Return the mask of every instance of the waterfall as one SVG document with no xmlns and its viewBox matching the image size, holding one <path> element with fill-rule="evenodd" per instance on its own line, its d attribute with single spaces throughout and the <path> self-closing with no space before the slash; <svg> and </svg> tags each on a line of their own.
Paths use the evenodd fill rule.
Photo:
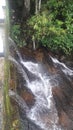
<svg viewBox="0 0 73 130">
<path fill-rule="evenodd" d="M 50 56 L 52 60 L 55 65 L 56 67 L 56 65 L 60 65 L 60 67 L 65 74 L 72 76 L 73 74 L 73 70 L 69 69 L 65 64 L 57 60 L 57 59 Z"/>
<path fill-rule="evenodd" d="M 28 85 L 29 80 L 27 75 L 25 71 L 20 64 L 21 63 L 19 63 L 12 57 L 10 55 L 8 59 L 13 62 L 13 63 L 17 68 L 22 75 L 25 80 L 26 80 L 26 81 Z"/>
<path fill-rule="evenodd" d="M 57 90 L 59 91 L 60 89 L 60 87 L 58 87 L 63 85 L 62 80 L 63 82 L 62 74 L 61 77 L 59 73 L 53 75 L 46 71 L 45 72 L 44 65 L 42 64 L 37 62 L 33 62 L 29 60 L 28 61 L 22 58 L 22 57 L 13 41 L 10 38 L 10 41 L 15 48 L 15 50 L 19 58 L 18 62 L 14 57 L 10 56 L 9 55 L 9 60 L 14 64 L 19 72 L 23 77 L 26 81 L 27 84 L 26 85 L 27 89 L 34 95 L 35 99 L 35 101 L 31 108 L 29 107 L 28 106 L 25 100 L 16 93 L 10 91 L 9 94 L 18 104 L 21 110 L 22 108 L 24 112 L 24 116 L 26 112 L 26 117 L 42 130 L 67 130 L 67 126 L 66 129 L 59 124 L 59 114 L 57 110 L 55 100 L 58 97 L 59 97 L 60 98 L 59 101 L 61 101 L 61 98 L 60 95 L 58 95 Z M 50 56 L 53 63 L 55 67 L 59 66 L 59 67 L 64 74 L 72 76 L 73 74 L 73 70 L 69 69 L 65 64 L 58 61 L 57 59 Z M 32 74 L 33 75 L 33 79 L 31 81 L 29 75 L 30 74 L 32 78 Z M 53 95 L 53 91 L 57 93 L 57 97 L 54 95 Z M 67 95 L 65 94 L 65 96 L 68 96 L 69 96 L 67 91 Z M 61 93 L 63 90 L 65 92 L 62 87 Z M 64 83 L 67 85 L 69 84 Z M 40 129 L 35 129 L 37 130 L 39 130 Z M 72 89 L 71 86 L 70 89 Z M 55 98 L 54 100 L 54 96 L 55 96 Z M 65 106 L 64 109 L 66 109 Z M 23 121 L 25 120 L 23 119 L 22 119 Z M 35 130 L 34 129 L 30 129 L 33 130 Z M 60 78 L 60 82 L 59 80 Z M 67 88 L 68 90 L 68 87 Z M 65 98 L 64 96 L 63 97 Z"/>
<path fill-rule="evenodd" d="M 19 59 L 21 60 L 22 58 L 20 54 L 14 41 L 9 37 L 9 48 L 12 47 L 12 48 L 11 48 L 13 52 L 13 48 L 14 49 L 16 53 L 17 54 Z"/>
</svg>

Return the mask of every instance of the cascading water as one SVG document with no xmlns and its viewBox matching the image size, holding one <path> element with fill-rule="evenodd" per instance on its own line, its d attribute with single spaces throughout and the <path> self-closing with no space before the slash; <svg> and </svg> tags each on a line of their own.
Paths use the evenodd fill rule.
<svg viewBox="0 0 73 130">
<path fill-rule="evenodd" d="M 73 70 L 69 69 L 65 64 L 60 62 L 55 58 L 51 57 L 52 61 L 54 62 L 55 66 L 58 65 L 59 65 L 62 71 L 66 74 L 71 76 L 72 74 L 73 76 Z"/>
<path fill-rule="evenodd" d="M 55 78 L 58 77 L 58 73 L 57 75 L 53 75 L 46 71 L 43 64 L 37 62 L 33 62 L 29 60 L 30 61 L 25 61 L 20 54 L 16 48 L 17 51 L 16 52 L 19 58 L 19 60 L 18 61 L 11 56 L 9 56 L 9 60 L 13 62 L 13 63 L 16 67 L 19 72 L 26 81 L 26 85 L 27 89 L 31 91 L 31 92 L 34 96 L 35 97 L 35 101 L 31 108 L 29 107 L 25 101 L 17 93 L 13 92 L 10 91 L 9 93 L 11 97 L 13 97 L 14 101 L 15 99 L 16 101 L 20 107 L 20 109 L 22 109 L 25 116 L 25 112 L 26 114 L 26 118 L 31 121 L 34 125 L 38 126 L 38 128 L 36 130 L 68 130 L 67 128 L 63 127 L 59 124 L 59 119 L 58 112 L 57 110 L 55 101 L 53 97 L 53 93 L 52 91 L 54 87 L 55 86 L 59 86 L 59 81 Z M 73 73 L 73 71 L 68 68 L 65 64 L 60 62 L 56 59 L 52 57 L 51 56 L 52 63 L 56 65 L 56 64 L 60 66 L 61 70 L 66 74 L 72 75 Z M 34 128 L 29 128 L 25 130 L 29 130 L 34 130 Z M 31 79 L 32 75 L 33 77 L 31 81 Z M 23 130 L 24 130 L 26 129 L 24 127 Z M 24 119 L 25 118 L 21 119 L 24 120 Z M 12 40 L 11 42 L 13 42 Z"/>
</svg>

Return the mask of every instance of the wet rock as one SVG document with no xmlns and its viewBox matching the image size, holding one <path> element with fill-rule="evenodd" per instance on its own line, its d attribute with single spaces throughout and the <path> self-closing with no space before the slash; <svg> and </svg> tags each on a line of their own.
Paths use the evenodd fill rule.
<svg viewBox="0 0 73 130">
<path fill-rule="evenodd" d="M 25 100 L 26 104 L 30 107 L 34 105 L 35 101 L 35 99 L 34 95 L 27 90 L 23 90 L 25 91 L 21 91 L 21 97 Z"/>
<path fill-rule="evenodd" d="M 18 77 L 20 78 L 17 78 L 18 85 L 17 83 L 17 89 L 16 87 L 18 93 L 26 103 L 28 105 L 29 109 L 29 112 L 32 116 L 32 112 L 31 109 L 34 110 L 36 109 L 35 104 L 37 105 L 37 109 L 36 113 L 33 114 L 38 118 L 37 123 L 39 119 L 40 121 L 41 119 L 42 125 L 40 122 L 39 126 L 42 126 L 44 123 L 45 125 L 45 127 L 43 126 L 43 130 L 47 130 L 49 129 L 54 130 L 54 124 L 52 124 L 53 119 L 54 121 L 56 126 L 55 130 L 59 129 L 64 130 L 73 130 L 73 75 L 69 75 L 69 72 L 68 74 L 64 73 L 63 69 L 68 69 L 61 65 L 63 64 L 56 63 L 58 64 L 54 63 L 53 62 L 50 56 L 48 51 L 42 48 L 39 49 L 35 51 L 32 51 L 27 48 L 23 48 L 25 49 L 21 49 L 21 53 L 24 60 L 25 59 L 27 61 L 35 61 L 35 63 L 40 63 L 42 68 L 40 72 L 43 76 L 46 73 L 47 76 L 50 77 L 52 95 L 51 102 L 52 100 L 51 106 L 51 110 L 47 109 L 46 101 L 46 97 L 42 95 L 40 90 L 39 92 L 37 88 L 36 91 L 36 95 L 40 95 L 40 98 L 37 97 L 39 96 L 35 96 L 33 90 L 31 93 L 31 90 L 27 87 L 27 83 L 25 86 L 23 81 L 21 76 Z M 33 125 L 36 124 L 36 126 L 38 126 L 33 120 L 34 123 L 31 123 L 31 121 L 27 119 L 26 115 L 23 110 L 22 111 L 20 107 L 20 115 L 22 120 L 24 120 L 24 123 L 22 123 L 26 126 L 25 129 L 28 130 L 40 130 L 40 128 L 36 127 Z M 32 76 L 32 80 L 30 81 L 34 81 L 36 78 L 33 73 L 32 71 L 31 74 L 28 70 L 28 74 L 26 70 L 26 72 L 30 80 Z M 43 90 L 43 94 L 45 90 L 45 88 L 44 87 Z M 56 116 L 58 121 L 56 124 Z M 64 60 L 64 58 L 63 56 L 61 60 Z M 49 90 L 49 86 L 45 86 L 48 88 Z M 39 84 L 38 87 L 40 88 Z M 47 96 L 48 97 L 49 93 Z M 34 86 L 36 86 L 35 84 Z M 43 103 L 44 101 L 45 103 Z M 44 105 L 42 104 L 46 104 Z M 22 129 L 24 130 L 24 128 Z M 32 109 L 33 108 L 35 109 Z"/>
<path fill-rule="evenodd" d="M 62 110 L 60 113 L 59 123 L 63 126 L 64 129 L 68 130 L 72 130 L 73 128 L 73 121 L 68 117 L 67 113 Z"/>
</svg>

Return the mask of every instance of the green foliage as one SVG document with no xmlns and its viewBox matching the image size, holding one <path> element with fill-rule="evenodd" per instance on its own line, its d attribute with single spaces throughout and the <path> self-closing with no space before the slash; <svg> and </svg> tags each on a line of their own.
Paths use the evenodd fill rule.
<svg viewBox="0 0 73 130">
<path fill-rule="evenodd" d="M 72 14 L 73 10 L 73 7 L 72 0 L 68 1 L 64 0 L 49 0 L 42 6 L 46 8 L 43 8 L 41 13 L 37 15 L 35 15 L 30 18 L 28 22 L 28 25 L 32 28 L 29 31 L 29 32 L 32 37 L 34 36 L 36 40 L 37 41 L 43 45 L 43 46 L 47 46 L 48 47 L 53 51 L 58 51 L 56 50 L 64 52 L 66 54 L 70 54 L 73 50 L 73 12 Z"/>
<path fill-rule="evenodd" d="M 30 40 L 30 43 L 32 39 L 32 42 L 34 37 L 35 43 L 40 43 L 44 46 L 48 47 L 49 48 L 53 51 L 57 52 L 61 51 L 68 55 L 69 53 L 70 55 L 73 50 L 73 0 L 46 0 L 42 1 L 42 7 L 40 12 L 38 13 L 40 14 L 35 15 L 35 1 L 33 0 L 31 0 L 30 6 L 31 4 L 30 18 L 29 16 L 28 20 L 25 20 L 25 22 L 22 21 L 24 27 L 22 28 L 20 27 L 21 23 L 18 24 L 14 23 L 11 28 L 11 36 L 14 40 L 19 46 L 24 46 L 25 44 L 25 40 L 29 42 Z M 20 7 L 24 1 L 20 2 L 16 0 L 15 4 L 17 2 Z"/>
<path fill-rule="evenodd" d="M 18 24 L 16 24 L 12 26 L 11 29 L 11 35 L 12 39 L 16 42 L 19 47 L 21 47 L 25 45 L 26 45 L 25 41 L 21 32 L 22 32 L 21 29 L 20 25 Z"/>
</svg>

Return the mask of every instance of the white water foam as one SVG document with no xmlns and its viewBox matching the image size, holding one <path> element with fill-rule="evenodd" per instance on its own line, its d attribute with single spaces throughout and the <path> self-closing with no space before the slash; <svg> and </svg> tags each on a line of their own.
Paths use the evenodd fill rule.
<svg viewBox="0 0 73 130">
<path fill-rule="evenodd" d="M 20 62 L 17 62 L 13 57 L 9 57 L 10 60 L 15 64 L 19 71 L 23 76 L 25 80 L 26 78 L 27 83 L 27 87 L 32 91 L 33 95 L 35 95 L 35 100 L 36 100 L 34 105 L 32 107 L 27 113 L 27 117 L 32 120 L 35 124 L 41 127 L 42 129 L 47 130 L 61 130 L 61 128 L 57 125 L 58 123 L 58 114 L 55 106 L 53 97 L 52 92 L 52 86 L 50 82 L 50 77 L 44 73 L 44 75 L 40 70 L 40 68 L 38 63 L 34 63 L 30 61 L 25 62 L 22 58 L 18 51 L 17 50 L 18 55 L 20 58 Z M 22 66 L 22 65 L 27 68 L 28 72 L 31 73 L 29 72 L 33 73 L 33 74 L 38 76 L 39 80 L 37 79 L 34 80 L 30 82 L 30 81 Z M 21 105 L 22 105 L 21 107 L 23 107 L 23 105 L 21 104 L 22 102 L 19 104 Z M 58 62 L 56 61 L 58 60 L 54 61 L 54 62 Z M 21 101 L 23 100 L 19 100 Z"/>
<path fill-rule="evenodd" d="M 26 81 L 28 85 L 29 79 L 26 73 L 22 67 L 21 64 L 20 64 L 11 56 L 9 56 L 8 59 L 13 62 L 19 71 L 22 75 L 25 80 L 26 80 Z"/>
<path fill-rule="evenodd" d="M 57 59 L 50 56 L 52 60 L 55 64 L 59 64 L 62 68 L 62 71 L 66 74 L 72 76 L 73 74 L 73 70 L 68 68 L 65 64 L 57 60 Z"/>
<path fill-rule="evenodd" d="M 29 62 L 31 61 L 27 62 L 21 61 L 21 65 L 22 63 L 29 71 L 38 76 L 40 80 L 38 81 L 37 79 L 34 81 L 28 83 L 28 87 L 32 92 L 35 96 L 36 100 L 35 104 L 32 108 L 27 115 L 28 117 L 29 118 L 39 126 L 41 126 L 42 129 L 46 130 L 50 129 L 48 130 L 61 130 L 59 126 L 58 128 L 56 124 L 58 123 L 58 114 L 55 107 L 53 100 L 52 89 L 52 85 L 51 85 L 49 76 L 45 75 L 45 74 L 43 75 L 40 71 L 39 64 L 37 63 Z M 52 112 L 53 114 L 53 118 L 51 117 L 52 119 L 51 118 L 50 123 L 49 125 L 45 119 L 44 121 L 42 117 L 43 113 L 47 113 L 46 110 L 50 112 L 48 113 L 50 113 L 52 117 Z M 49 118 L 49 117 L 50 116 L 46 117 Z"/>
<path fill-rule="evenodd" d="M 20 60 L 21 62 L 22 60 L 21 54 L 20 54 L 14 41 L 9 37 L 9 47 L 12 46 L 13 46 Z"/>
</svg>

